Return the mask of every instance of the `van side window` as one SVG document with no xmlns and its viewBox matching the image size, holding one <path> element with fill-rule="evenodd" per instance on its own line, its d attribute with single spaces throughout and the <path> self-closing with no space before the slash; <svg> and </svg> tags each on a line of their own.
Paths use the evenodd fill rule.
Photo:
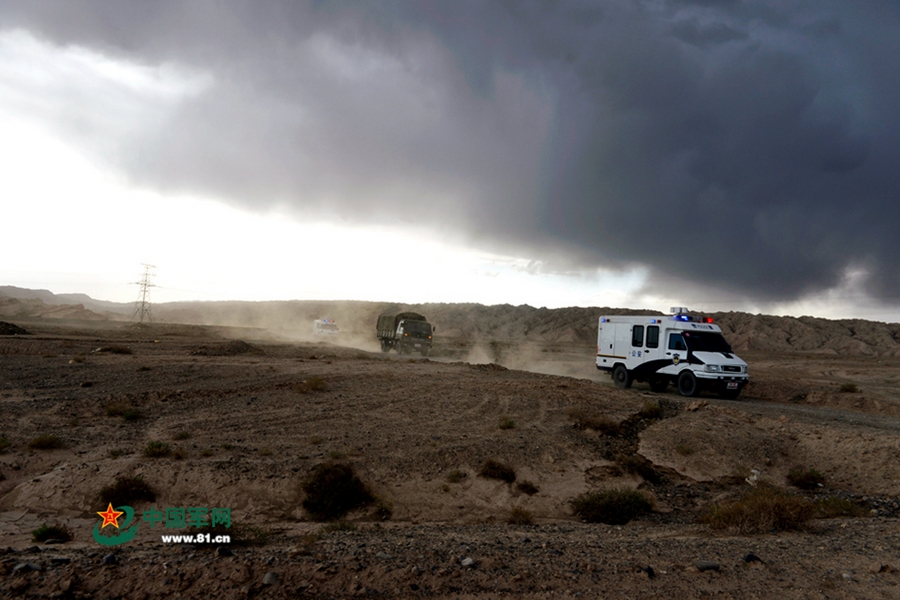
<svg viewBox="0 0 900 600">
<path fill-rule="evenodd" d="M 644 325 L 633 325 L 632 346 L 639 347 L 643 346 L 644 330 Z"/>
<path fill-rule="evenodd" d="M 678 333 L 672 333 L 669 337 L 668 349 L 673 350 L 686 351 L 687 347 L 682 334 Z"/>
<path fill-rule="evenodd" d="M 647 337 L 646 344 L 647 348 L 658 348 L 659 344 L 659 327 L 651 325 L 647 327 Z"/>
</svg>

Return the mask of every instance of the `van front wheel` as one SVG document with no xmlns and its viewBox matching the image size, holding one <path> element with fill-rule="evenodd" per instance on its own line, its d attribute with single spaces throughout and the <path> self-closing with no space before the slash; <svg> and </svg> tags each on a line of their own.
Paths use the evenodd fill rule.
<svg viewBox="0 0 900 600">
<path fill-rule="evenodd" d="M 619 364 L 614 368 L 612 376 L 615 386 L 620 389 L 626 389 L 630 387 L 632 382 L 632 376 L 624 365 Z"/>
<path fill-rule="evenodd" d="M 679 375 L 677 383 L 679 393 L 683 396 L 689 397 L 696 396 L 699 390 L 698 382 L 693 372 L 689 370 L 685 370 Z"/>
</svg>

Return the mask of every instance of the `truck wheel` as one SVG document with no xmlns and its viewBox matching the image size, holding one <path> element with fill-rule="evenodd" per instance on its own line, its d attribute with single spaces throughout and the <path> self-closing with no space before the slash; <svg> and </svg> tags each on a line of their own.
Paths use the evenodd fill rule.
<svg viewBox="0 0 900 600">
<path fill-rule="evenodd" d="M 649 380 L 649 384 L 652 391 L 656 393 L 664 393 L 668 386 L 668 379 L 664 377 L 651 377 Z"/>
<path fill-rule="evenodd" d="M 619 364 L 615 366 L 612 376 L 615 386 L 620 389 L 626 389 L 630 387 L 632 382 L 632 376 L 624 365 Z"/>
<path fill-rule="evenodd" d="M 696 378 L 693 372 L 689 370 L 685 370 L 680 373 L 677 381 L 679 393 L 683 396 L 689 397 L 696 396 L 699 391 L 699 386 Z"/>
<path fill-rule="evenodd" d="M 420 352 L 420 355 L 423 357 L 427 357 L 429 353 L 429 348 L 425 347 L 423 347 Z"/>
<path fill-rule="evenodd" d="M 381 342 L 381 350 L 384 354 L 385 353 L 389 352 L 390 348 L 390 346 L 387 341 L 383 340 Z"/>
</svg>

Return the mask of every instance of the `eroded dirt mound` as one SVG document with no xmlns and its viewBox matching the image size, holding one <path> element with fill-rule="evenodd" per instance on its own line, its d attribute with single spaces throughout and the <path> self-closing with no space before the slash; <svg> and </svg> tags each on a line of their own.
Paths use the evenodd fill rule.
<svg viewBox="0 0 900 600">
<path fill-rule="evenodd" d="M 216 345 L 203 346 L 194 350 L 191 354 L 201 356 L 226 356 L 251 355 L 264 355 L 265 351 L 258 347 L 250 344 L 241 340 L 233 340 L 231 341 Z"/>
</svg>

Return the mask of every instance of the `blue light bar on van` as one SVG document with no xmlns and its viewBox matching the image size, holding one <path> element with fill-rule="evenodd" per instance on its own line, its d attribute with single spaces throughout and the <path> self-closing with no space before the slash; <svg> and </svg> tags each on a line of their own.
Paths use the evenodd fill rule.
<svg viewBox="0 0 900 600">
<path fill-rule="evenodd" d="M 655 319 L 651 319 L 651 324 L 655 324 L 659 323 L 659 320 Z"/>
<path fill-rule="evenodd" d="M 601 318 L 601 323 L 604 323 L 608 321 L 606 318 Z"/>
<path fill-rule="evenodd" d="M 675 315 L 673 318 L 676 320 L 685 321 L 690 321 L 691 319 L 692 318 L 688 315 L 680 314 L 679 315 Z"/>
</svg>

